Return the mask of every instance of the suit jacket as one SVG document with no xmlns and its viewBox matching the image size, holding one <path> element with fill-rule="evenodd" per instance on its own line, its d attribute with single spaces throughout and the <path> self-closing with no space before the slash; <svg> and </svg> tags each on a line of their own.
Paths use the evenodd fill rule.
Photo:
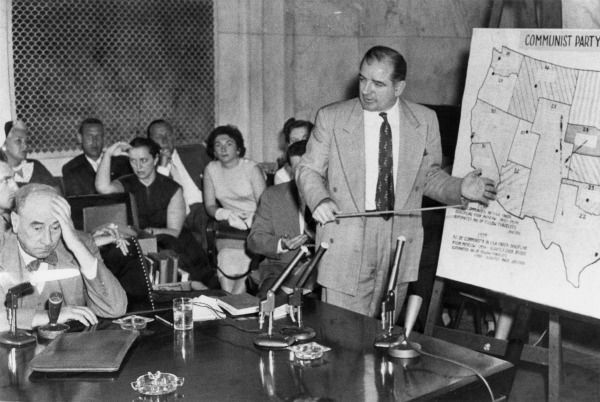
<svg viewBox="0 0 600 402">
<path fill-rule="evenodd" d="M 363 110 L 358 98 L 325 106 L 317 114 L 315 127 L 307 144 L 307 150 L 296 172 L 296 178 L 301 195 L 311 210 L 326 198 L 331 198 L 342 212 L 364 212 L 365 198 L 365 163 Z M 400 99 L 400 142 L 398 152 L 398 173 L 395 185 L 395 209 L 420 208 L 424 194 L 443 203 L 460 203 L 460 179 L 451 177 L 440 168 L 442 156 L 438 122 L 435 113 L 426 107 Z M 323 286 L 352 295 L 357 293 L 364 239 L 365 217 L 343 219 L 318 227 L 317 240 L 328 242 L 331 246 L 320 262 L 318 280 Z M 407 238 L 399 271 L 399 282 L 416 281 L 423 239 L 421 214 L 415 214 L 393 217 L 390 241 L 394 242 L 401 234 Z"/>
<path fill-rule="evenodd" d="M 193 144 L 177 147 L 176 149 L 189 175 L 200 190 L 202 190 L 202 178 L 205 166 L 211 161 L 204 146 L 199 144 Z"/>
<path fill-rule="evenodd" d="M 66 196 L 73 196 L 94 194 L 98 194 L 95 188 L 95 179 L 96 173 L 83 153 L 68 162 L 63 166 L 62 171 L 64 188 Z M 125 175 L 133 173 L 131 167 L 127 158 L 123 156 L 113 157 L 111 161 L 111 181 Z"/>
<path fill-rule="evenodd" d="M 300 234 L 299 215 L 299 198 L 295 182 L 291 181 L 270 187 L 265 190 L 260 199 L 250 233 L 247 239 L 247 248 L 255 254 L 263 255 L 267 258 L 264 263 L 277 266 L 284 267 L 291 261 L 296 252 L 277 253 L 277 247 L 279 239 L 287 235 L 291 238 Z"/>
<path fill-rule="evenodd" d="M 56 291 L 62 292 L 64 298 L 63 305 L 70 305 L 87 306 L 97 315 L 103 317 L 117 317 L 126 313 L 127 299 L 125 292 L 117 280 L 105 266 L 97 248 L 88 234 L 79 233 L 81 240 L 97 259 L 97 274 L 95 278 L 90 280 L 81 275 L 75 277 L 54 281 L 46 282 L 41 295 L 35 288 L 33 293 L 20 298 L 17 316 L 17 327 L 30 329 L 36 311 L 44 310 L 47 299 L 51 292 Z M 18 241 L 16 235 L 11 232 L 0 233 L 0 295 L 5 296 L 9 288 L 28 280 L 26 268 L 18 249 Z M 49 266 L 49 270 L 55 269 L 72 268 L 79 269 L 79 264 L 73 255 L 65 246 L 61 239 L 56 249 L 58 260 L 57 266 Z M 8 330 L 8 325 L 4 303 L 0 307 L 0 330 Z"/>
</svg>

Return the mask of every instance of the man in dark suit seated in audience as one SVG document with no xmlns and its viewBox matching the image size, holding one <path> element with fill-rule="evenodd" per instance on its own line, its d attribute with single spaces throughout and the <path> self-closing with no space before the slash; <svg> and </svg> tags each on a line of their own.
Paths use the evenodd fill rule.
<svg viewBox="0 0 600 402">
<path fill-rule="evenodd" d="M 31 159 L 27 159 L 27 154 L 28 148 L 27 144 L 28 138 L 28 132 L 25 123 L 19 120 L 5 122 L 4 129 L 6 139 L 1 148 L 5 155 L 7 160 L 15 175 L 15 180 L 20 187 L 28 183 L 37 183 L 46 184 L 55 187 L 58 191 L 60 189 L 52 175 L 42 163 L 37 160 Z"/>
<path fill-rule="evenodd" d="M 182 187 L 184 199 L 186 206 L 186 217 L 185 226 L 193 232 L 204 235 L 208 217 L 203 206 L 202 185 L 202 176 L 205 166 L 211 161 L 204 146 L 198 144 L 175 147 L 175 135 L 172 127 L 167 121 L 160 119 L 150 123 L 147 129 L 147 136 L 161 146 L 160 161 L 157 172 L 171 178 Z M 205 246 L 204 237 L 202 241 Z"/>
<path fill-rule="evenodd" d="M 86 325 L 92 325 L 98 323 L 97 316 L 108 317 L 117 317 L 126 313 L 127 299 L 124 291 L 118 281 L 105 266 L 95 245 L 90 236 L 76 231 L 71 220 L 69 203 L 53 188 L 42 184 L 29 184 L 19 189 L 15 195 L 15 207 L 11 215 L 13 232 L 0 233 L 0 295 L 5 295 L 9 288 L 26 281 L 31 282 L 34 287 L 34 293 L 21 297 L 17 318 L 17 327 L 27 329 L 47 324 L 49 320 L 45 305 L 51 293 L 57 291 L 63 293 L 64 303 L 57 322 L 76 320 Z M 9 325 L 3 302 L 0 306 L 0 331 L 8 329 Z"/>
<path fill-rule="evenodd" d="M 269 187 L 262 194 L 247 242 L 248 249 L 253 253 L 265 256 L 265 260 L 261 262 L 259 269 L 260 277 L 259 294 L 265 293 L 292 259 L 299 247 L 314 238 L 314 222 L 310 213 L 304 214 L 306 208 L 301 200 L 294 180 Z M 287 152 L 287 158 L 292 170 L 292 176 L 306 149 L 307 140 L 303 140 L 290 145 Z"/>
<path fill-rule="evenodd" d="M 104 142 L 104 125 L 99 119 L 93 118 L 87 118 L 80 123 L 79 130 L 79 139 L 84 153 L 67 162 L 63 167 L 62 171 L 65 194 L 67 196 L 97 194 L 95 187 L 95 176 L 103 150 Z M 132 173 L 128 158 L 122 156 L 114 157 L 111 163 L 111 180 Z"/>
</svg>

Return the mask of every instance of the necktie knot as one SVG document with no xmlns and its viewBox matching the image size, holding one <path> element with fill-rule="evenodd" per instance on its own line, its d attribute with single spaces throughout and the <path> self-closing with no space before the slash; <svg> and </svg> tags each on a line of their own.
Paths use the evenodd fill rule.
<svg viewBox="0 0 600 402">
<path fill-rule="evenodd" d="M 387 113 L 385 112 L 380 112 L 379 114 L 382 118 L 384 121 L 384 122 L 389 124 L 387 120 Z"/>
<path fill-rule="evenodd" d="M 33 272 L 38 270 L 40 266 L 40 264 L 45 262 L 46 263 L 54 266 L 57 264 L 58 260 L 56 252 L 51 252 L 48 256 L 44 258 L 36 259 L 32 261 L 26 265 L 26 269 L 30 272 Z"/>
</svg>

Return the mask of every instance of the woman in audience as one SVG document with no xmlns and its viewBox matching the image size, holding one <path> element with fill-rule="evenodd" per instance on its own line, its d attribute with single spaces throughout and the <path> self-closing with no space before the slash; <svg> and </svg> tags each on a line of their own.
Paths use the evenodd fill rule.
<svg viewBox="0 0 600 402">
<path fill-rule="evenodd" d="M 245 153 L 244 141 L 241 132 L 234 126 L 229 125 L 216 127 L 207 138 L 207 150 L 210 156 L 215 159 L 206 166 L 204 174 L 204 202 L 208 215 L 219 221 L 227 221 L 230 226 L 243 230 L 247 230 L 251 227 L 254 214 L 256 210 L 258 201 L 266 186 L 262 172 L 256 163 L 244 157 Z M 219 281 L 223 289 L 232 293 L 243 293 L 245 289 L 245 278 L 239 276 L 248 270 L 251 260 L 245 251 L 245 241 L 227 241 L 226 244 L 217 244 L 218 253 Z"/>
<path fill-rule="evenodd" d="M 23 122 L 19 120 L 9 121 L 4 125 L 4 131 L 6 139 L 1 148 L 5 155 L 8 163 L 11 167 L 15 175 L 15 180 L 19 186 L 31 183 L 38 183 L 50 185 L 59 189 L 53 176 L 44 166 L 41 162 L 33 159 L 27 159 L 27 147 L 28 135 L 27 128 Z"/>
<path fill-rule="evenodd" d="M 182 189 L 175 181 L 158 173 L 156 169 L 160 156 L 160 146 L 148 138 L 136 137 L 128 144 L 121 141 L 108 147 L 104 153 L 97 172 L 95 182 L 97 191 L 101 194 L 120 192 L 128 192 L 134 195 L 139 217 L 139 228 L 152 235 L 156 236 L 159 250 L 167 249 L 175 251 L 180 257 L 180 263 L 190 274 L 190 279 L 202 281 L 208 265 L 208 259 L 202 249 L 195 241 L 191 232 L 183 227 L 185 216 L 185 206 Z M 111 157 L 120 155 L 128 155 L 134 173 L 111 181 L 110 176 Z"/>
<path fill-rule="evenodd" d="M 0 150 L 0 233 L 7 231 L 11 228 L 10 211 L 13 205 L 14 195 L 18 188 L 18 187 L 14 179 L 14 174 L 10 166 L 7 161 L 6 155 Z M 0 138 L 0 145 L 1 145 L 3 138 Z"/>
<path fill-rule="evenodd" d="M 304 140 L 308 140 L 309 137 L 314 125 L 310 122 L 305 120 L 297 120 L 294 118 L 290 118 L 285 123 L 282 131 L 285 139 L 285 152 L 287 152 L 287 147 L 293 143 Z M 278 184 L 291 181 L 293 179 L 292 174 L 292 169 L 287 161 L 281 168 L 276 171 L 274 179 L 274 184 Z"/>
</svg>

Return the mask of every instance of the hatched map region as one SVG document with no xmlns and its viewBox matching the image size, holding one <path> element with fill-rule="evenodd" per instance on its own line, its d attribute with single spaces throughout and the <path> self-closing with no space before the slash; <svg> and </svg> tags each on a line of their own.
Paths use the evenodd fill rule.
<svg viewBox="0 0 600 402">
<path fill-rule="evenodd" d="M 555 246 L 560 250 L 566 280 L 572 287 L 580 287 L 582 272 L 598 263 L 600 256 L 600 164 L 600 72 L 566 67 L 528 56 L 506 46 L 491 49 L 491 61 L 470 113 L 470 141 L 471 167 L 482 169 L 485 175 L 496 181 L 498 190 L 498 203 L 506 213 L 521 220 L 532 219 L 539 234 L 539 240 L 545 249 Z"/>
</svg>

